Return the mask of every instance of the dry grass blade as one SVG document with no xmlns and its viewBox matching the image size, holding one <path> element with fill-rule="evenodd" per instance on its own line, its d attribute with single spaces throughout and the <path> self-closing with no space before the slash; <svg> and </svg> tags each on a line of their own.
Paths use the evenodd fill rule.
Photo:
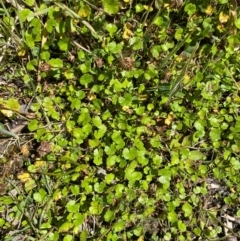
<svg viewBox="0 0 240 241">
<path fill-rule="evenodd" d="M 86 3 L 94 9 L 98 11 L 100 11 L 102 10 L 96 7 L 96 6 L 89 2 L 85 0 L 82 1 Z"/>
<path fill-rule="evenodd" d="M 225 215 L 226 221 L 224 223 L 224 230 L 226 237 L 226 241 L 237 241 L 237 237 L 236 237 L 231 234 L 228 234 L 231 232 L 232 234 L 233 226 L 232 219 L 226 216 Z"/>
<path fill-rule="evenodd" d="M 17 1 L 13 0 L 7 0 L 8 4 L 9 3 L 14 7 L 19 10 L 22 10 L 23 8 Z M 1 2 L 2 2 L 2 1 L 1 0 Z"/>
<path fill-rule="evenodd" d="M 16 41 L 18 45 L 22 46 L 23 45 L 22 40 L 12 31 L 16 29 L 15 28 L 13 25 L 11 28 L 5 23 L 0 19 L 0 23 L 2 26 L 1 25 L 2 29 L 4 27 L 8 34 L 11 35 L 12 38 Z"/>
<path fill-rule="evenodd" d="M 81 45 L 75 41 L 71 42 L 78 48 L 79 48 L 94 56 L 97 57 L 97 56 L 92 53 L 92 52 Z"/>
<path fill-rule="evenodd" d="M 2 30 L 4 27 L 5 32 L 9 35 L 11 36 L 9 37 L 8 37 L 7 41 L 3 47 L 2 48 L 2 52 L 0 58 L 0 64 L 3 60 L 8 47 L 11 45 L 12 39 L 14 39 L 17 43 L 17 44 L 21 46 L 22 44 L 21 39 L 16 35 L 14 33 L 15 26 L 11 26 L 11 28 L 8 26 L 0 19 L 0 23 Z"/>
</svg>

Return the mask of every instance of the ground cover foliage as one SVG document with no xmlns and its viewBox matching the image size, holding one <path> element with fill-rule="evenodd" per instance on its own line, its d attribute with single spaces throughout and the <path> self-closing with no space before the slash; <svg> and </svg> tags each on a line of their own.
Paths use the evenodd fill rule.
<svg viewBox="0 0 240 241">
<path fill-rule="evenodd" d="M 18 0 L 14 1 L 0 1 L 1 53 L 0 101 L 1 113 L 0 120 L 3 124 L 22 125 L 21 133 L 6 129 L 11 138 L 3 138 L 1 153 L 0 240 L 46 240 L 50 241 L 93 240 L 217 240 L 230 236 L 239 236 L 239 225 L 236 221 L 227 231 L 224 214 L 236 219 L 239 215 L 240 168 L 239 155 L 240 150 L 239 85 L 239 36 L 240 21 L 238 2 L 234 0 L 203 0 L 199 1 L 163 0 L 144 1 L 118 0 L 90 1 L 84 0 L 53 1 Z"/>
</svg>

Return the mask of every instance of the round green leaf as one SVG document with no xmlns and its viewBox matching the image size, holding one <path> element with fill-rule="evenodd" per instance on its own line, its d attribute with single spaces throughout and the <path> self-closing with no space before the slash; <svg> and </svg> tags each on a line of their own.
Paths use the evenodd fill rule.
<svg viewBox="0 0 240 241">
<path fill-rule="evenodd" d="M 210 132 L 210 137 L 213 142 L 219 141 L 221 137 L 221 129 L 213 128 L 212 129 Z"/>
<path fill-rule="evenodd" d="M 111 220 L 114 216 L 114 212 L 110 210 L 108 210 L 104 215 L 104 220 L 107 222 L 111 221 Z"/>
<path fill-rule="evenodd" d="M 77 139 L 79 139 L 83 137 L 82 129 L 80 128 L 75 128 L 73 131 L 73 136 Z"/>
<path fill-rule="evenodd" d="M 139 4 L 136 4 L 135 8 L 137 13 L 142 12 L 144 10 L 144 6 L 142 4 L 138 3 Z"/>
<path fill-rule="evenodd" d="M 45 190 L 41 189 L 40 188 L 39 192 L 34 193 L 33 197 L 35 201 L 40 203 L 41 202 L 43 201 L 47 194 Z"/>
<path fill-rule="evenodd" d="M 200 131 L 204 131 L 204 126 L 206 125 L 206 121 L 201 119 L 198 119 L 194 124 L 194 128 L 195 126 L 196 130 Z"/>
<path fill-rule="evenodd" d="M 163 23 L 163 18 L 160 16 L 158 16 L 154 19 L 153 24 L 154 24 L 159 27 L 161 27 Z"/>
<path fill-rule="evenodd" d="M 180 219 L 178 222 L 178 227 L 181 232 L 185 232 L 186 230 L 186 226 Z"/>
<path fill-rule="evenodd" d="M 106 175 L 105 178 L 107 184 L 109 184 L 114 180 L 115 176 L 113 173 L 110 173 Z"/>
<path fill-rule="evenodd" d="M 75 200 L 71 200 L 67 203 L 66 207 L 69 212 L 73 212 L 76 213 L 78 211 L 79 207 L 79 205 L 76 205 L 76 204 Z"/>
<path fill-rule="evenodd" d="M 85 74 L 80 77 L 80 82 L 81 84 L 86 86 L 90 83 L 93 82 L 93 76 L 89 74 Z"/>
<path fill-rule="evenodd" d="M 192 206 L 187 202 L 185 202 L 182 207 L 183 212 L 184 210 L 184 216 L 186 217 L 190 217 L 188 216 L 192 215 Z"/>
<path fill-rule="evenodd" d="M 25 0 L 25 3 L 30 7 L 34 5 L 35 4 L 35 0 Z"/>
<path fill-rule="evenodd" d="M 70 186 L 70 189 L 73 195 L 78 195 L 80 190 L 79 187 L 79 185 L 74 185 Z"/>
<path fill-rule="evenodd" d="M 125 227 L 125 222 L 123 221 L 118 221 L 118 222 L 114 224 L 113 229 L 115 232 L 119 232 L 123 230 Z"/>
<path fill-rule="evenodd" d="M 109 22 L 106 26 L 107 31 L 109 32 L 111 37 L 113 37 L 114 33 L 118 32 L 117 31 L 117 26 L 114 24 L 110 23 Z"/>
<path fill-rule="evenodd" d="M 125 148 L 123 150 L 123 157 L 128 160 L 132 160 L 135 159 L 135 158 L 137 154 L 137 150 L 133 147 L 129 148 L 131 149 Z"/>
<path fill-rule="evenodd" d="M 42 200 L 41 194 L 37 192 L 38 193 L 35 193 L 33 194 L 33 198 L 35 201 L 40 203 Z"/>
<path fill-rule="evenodd" d="M 92 121 L 94 125 L 98 128 L 101 126 L 102 122 L 101 118 L 98 116 L 94 116 L 96 117 L 92 118 Z"/>
<path fill-rule="evenodd" d="M 194 4 L 190 3 L 186 5 L 184 9 L 185 13 L 186 11 L 189 16 L 193 15 L 196 11 L 196 6 Z"/>
<path fill-rule="evenodd" d="M 107 159 L 107 166 L 109 167 L 114 166 L 116 162 L 118 159 L 119 158 L 115 155 L 111 156 L 110 155 Z"/>
<path fill-rule="evenodd" d="M 20 11 L 19 15 L 22 22 L 25 22 L 27 18 L 30 14 L 31 13 L 33 13 L 28 9 L 27 8 L 23 9 L 22 11 Z"/>
<path fill-rule="evenodd" d="M 167 217 L 169 222 L 174 223 L 178 220 L 178 218 L 177 214 L 173 211 L 172 211 L 168 213 L 168 217 Z"/>
<path fill-rule="evenodd" d="M 189 159 L 196 161 L 201 159 L 205 156 L 199 151 L 191 151 L 189 154 Z"/>
<path fill-rule="evenodd" d="M 5 223 L 5 220 L 2 218 L 0 218 L 0 227 L 3 227 Z"/>
<path fill-rule="evenodd" d="M 64 235 L 63 241 L 72 241 L 73 240 L 73 236 L 69 234 L 65 236 Z"/>
<path fill-rule="evenodd" d="M 114 14 L 118 13 L 119 9 L 119 1 L 117 0 L 103 0 L 102 2 L 104 10 L 105 11 L 109 14 Z"/>
<path fill-rule="evenodd" d="M 90 213 L 94 215 L 98 215 L 102 213 L 102 209 L 103 209 L 102 205 L 97 201 L 93 201 L 92 203 L 91 201 L 91 205 L 89 209 Z"/>
<path fill-rule="evenodd" d="M 94 160 L 93 160 L 96 165 L 100 165 L 104 162 L 103 161 L 102 157 L 103 153 L 102 149 L 95 149 L 94 152 Z"/>
<path fill-rule="evenodd" d="M 28 129 L 31 131 L 34 131 L 38 129 L 39 128 L 38 125 L 38 120 L 34 119 L 35 120 L 30 121 L 28 125 Z"/>
<path fill-rule="evenodd" d="M 240 19 L 236 19 L 234 23 L 235 23 L 235 25 L 239 30 L 240 28 Z"/>
<path fill-rule="evenodd" d="M 62 68 L 63 66 L 63 61 L 59 58 L 54 58 L 56 59 L 53 58 L 49 60 L 48 63 L 49 64 L 53 67 L 56 68 Z"/>
<path fill-rule="evenodd" d="M 139 172 L 134 171 L 128 178 L 128 180 L 133 182 L 141 180 L 143 175 L 141 174 L 143 173 Z"/>
<path fill-rule="evenodd" d="M 60 226 L 58 230 L 60 233 L 63 232 L 67 232 L 73 227 L 73 223 L 69 222 L 66 222 L 64 223 Z"/>
<path fill-rule="evenodd" d="M 94 137 L 97 139 L 99 139 L 103 137 L 107 130 L 107 127 L 106 126 L 102 124 L 103 125 L 99 126 L 99 130 L 98 131 L 94 131 Z"/>
<path fill-rule="evenodd" d="M 61 39 L 58 41 L 59 50 L 60 49 L 62 51 L 68 51 L 70 43 L 70 38 L 69 37 L 65 37 Z"/>
<path fill-rule="evenodd" d="M 71 103 L 71 109 L 72 109 L 75 110 L 73 109 L 79 110 L 81 105 L 81 103 L 80 99 L 76 98 L 77 99 L 73 99 Z"/>
<path fill-rule="evenodd" d="M 80 240 L 83 241 L 87 241 L 88 236 L 88 232 L 85 230 L 83 230 L 80 235 Z"/>
</svg>

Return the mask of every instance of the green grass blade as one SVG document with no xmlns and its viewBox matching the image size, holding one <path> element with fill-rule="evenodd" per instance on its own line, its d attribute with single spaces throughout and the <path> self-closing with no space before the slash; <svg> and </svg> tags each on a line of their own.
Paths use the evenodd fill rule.
<svg viewBox="0 0 240 241">
<path fill-rule="evenodd" d="M 190 36 L 190 34 L 187 34 L 185 38 L 175 46 L 172 50 L 167 56 L 167 57 L 163 59 L 162 63 L 160 65 L 160 69 L 162 69 L 168 65 L 169 61 L 172 57 L 175 53 L 176 54 L 179 49 L 185 44 L 187 40 Z"/>
<path fill-rule="evenodd" d="M 176 94 L 181 88 L 182 90 L 182 81 L 190 63 L 193 58 L 194 55 L 199 46 L 199 44 L 198 42 L 194 50 L 186 63 L 183 68 L 180 75 L 177 78 L 174 82 L 173 84 L 170 92 L 169 95 L 170 98 Z"/>
</svg>

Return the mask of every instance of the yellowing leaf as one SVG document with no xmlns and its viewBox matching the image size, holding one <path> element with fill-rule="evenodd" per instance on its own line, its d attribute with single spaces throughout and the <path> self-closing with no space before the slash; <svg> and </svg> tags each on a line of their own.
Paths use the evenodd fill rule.
<svg viewBox="0 0 240 241">
<path fill-rule="evenodd" d="M 28 192 L 35 188 L 36 187 L 36 183 L 35 180 L 31 179 L 29 180 L 26 182 L 25 181 L 24 188 L 25 186 L 25 191 Z"/>
<path fill-rule="evenodd" d="M 124 39 L 128 39 L 132 36 L 134 35 L 132 31 L 131 30 L 132 25 L 130 23 L 126 23 L 124 26 L 124 30 L 123 37 Z"/>
<path fill-rule="evenodd" d="M 205 11 L 206 14 L 208 15 L 212 15 L 212 14 L 214 10 L 214 8 L 210 5 L 209 4 Z"/>
<path fill-rule="evenodd" d="M 220 32 L 222 33 L 222 31 L 223 33 L 225 29 L 223 25 L 218 25 L 217 28 L 219 31 Z"/>
<path fill-rule="evenodd" d="M 2 114 L 7 117 L 12 117 L 14 112 L 10 110 L 3 110 L 5 109 L 1 110 Z"/>
<path fill-rule="evenodd" d="M 19 47 L 18 49 L 18 53 L 17 53 L 19 57 L 21 57 L 25 56 L 26 52 L 27 51 L 23 48 Z"/>
<path fill-rule="evenodd" d="M 68 222 L 64 223 L 60 226 L 60 227 L 58 231 L 61 233 L 62 232 L 66 232 L 70 230 L 74 225 L 72 223 Z"/>
<path fill-rule="evenodd" d="M 90 93 L 87 98 L 89 99 L 87 100 L 91 100 L 89 101 L 96 99 L 96 95 L 92 93 Z"/>
<path fill-rule="evenodd" d="M 39 170 L 43 169 L 47 167 L 47 165 L 45 161 L 39 161 L 39 160 L 35 162 L 34 165 L 37 170 Z"/>
<path fill-rule="evenodd" d="M 19 174 L 18 173 L 17 177 L 22 183 L 23 181 L 23 183 L 28 181 L 32 179 L 29 173 L 24 172 Z"/>
<path fill-rule="evenodd" d="M 124 29 L 131 29 L 132 28 L 132 24 L 128 22 L 124 25 Z"/>
<path fill-rule="evenodd" d="M 164 8 L 167 8 L 167 10 L 170 6 L 170 4 L 168 3 L 164 3 L 163 7 L 164 5 Z"/>
<path fill-rule="evenodd" d="M 15 110 L 19 111 L 20 109 L 20 104 L 17 102 L 19 101 L 13 98 L 9 98 L 6 102 L 5 100 L 5 107 L 11 109 L 11 110 Z"/>
<path fill-rule="evenodd" d="M 183 61 L 183 57 L 181 56 L 177 56 L 176 55 L 175 60 L 179 63 Z"/>
<path fill-rule="evenodd" d="M 227 15 L 222 12 L 220 12 L 219 17 L 220 24 L 221 23 L 226 23 L 228 21 L 229 17 L 229 15 Z"/>
<path fill-rule="evenodd" d="M 80 17 L 84 17 L 84 18 L 88 17 L 91 13 L 91 8 L 89 6 L 85 5 L 86 6 L 82 6 L 79 11 L 78 14 Z"/>
<path fill-rule="evenodd" d="M 129 106 L 123 106 L 122 109 L 126 112 L 130 114 L 134 113 L 132 112 L 134 111 L 130 109 Z"/>
<path fill-rule="evenodd" d="M 132 35 L 133 37 L 133 32 L 131 31 L 132 30 L 126 29 L 123 34 L 123 38 L 125 39 L 129 39 Z"/>
<path fill-rule="evenodd" d="M 48 32 L 47 31 L 44 27 L 42 35 L 41 46 L 42 46 L 42 48 L 47 41 Z M 46 27 L 46 24 L 45 25 Z"/>
<path fill-rule="evenodd" d="M 148 6 L 149 5 L 144 5 L 144 7 L 143 5 L 144 9 L 150 12 L 154 11 L 153 10 L 153 8 Z"/>
<path fill-rule="evenodd" d="M 29 154 L 29 148 L 27 144 L 23 144 L 25 145 L 22 145 L 20 149 L 21 149 L 21 154 L 22 152 L 23 156 L 28 156 Z"/>
<path fill-rule="evenodd" d="M 62 170 L 67 170 L 72 167 L 71 166 L 71 165 L 72 164 L 69 163 L 61 165 Z"/>
<path fill-rule="evenodd" d="M 240 97 L 239 96 L 235 96 L 234 98 L 234 102 L 239 103 L 240 103 Z"/>
<path fill-rule="evenodd" d="M 236 190 L 233 188 L 232 188 L 229 190 L 233 193 L 236 193 Z"/>
<path fill-rule="evenodd" d="M 62 194 L 60 190 L 56 190 L 53 195 L 53 200 L 56 201 L 58 201 L 61 197 L 62 199 Z"/>
<path fill-rule="evenodd" d="M 144 236 L 143 235 L 139 237 L 137 241 L 144 241 Z"/>
<path fill-rule="evenodd" d="M 166 121 L 164 121 L 166 125 L 171 125 L 172 122 L 174 118 L 173 117 L 170 113 L 165 120 Z"/>
<path fill-rule="evenodd" d="M 103 48 L 107 46 L 107 39 L 105 38 L 104 37 L 101 45 L 102 49 Z"/>
<path fill-rule="evenodd" d="M 190 76 L 186 74 L 185 74 L 183 79 L 183 83 L 186 84 L 188 84 L 190 80 Z"/>
<path fill-rule="evenodd" d="M 147 95 L 138 95 L 138 99 L 139 101 L 143 101 L 147 99 Z"/>
</svg>

